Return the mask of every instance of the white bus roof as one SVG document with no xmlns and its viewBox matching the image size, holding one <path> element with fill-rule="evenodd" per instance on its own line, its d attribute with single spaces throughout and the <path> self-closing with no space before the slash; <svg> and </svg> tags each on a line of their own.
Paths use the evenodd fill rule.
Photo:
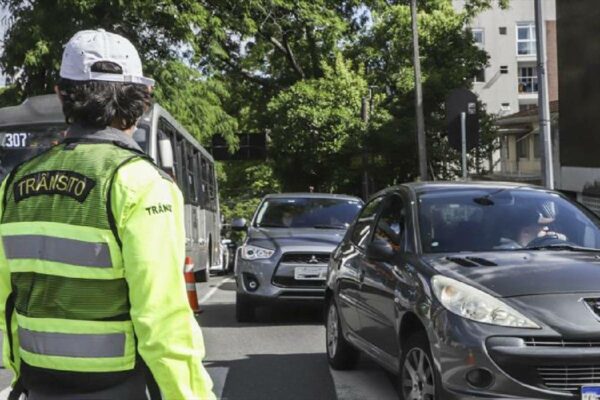
<svg viewBox="0 0 600 400">
<path fill-rule="evenodd" d="M 20 105 L 0 108 L 0 127 L 6 127 L 20 125 L 55 124 L 65 124 L 65 119 L 60 102 L 55 94 L 30 97 Z"/>
</svg>

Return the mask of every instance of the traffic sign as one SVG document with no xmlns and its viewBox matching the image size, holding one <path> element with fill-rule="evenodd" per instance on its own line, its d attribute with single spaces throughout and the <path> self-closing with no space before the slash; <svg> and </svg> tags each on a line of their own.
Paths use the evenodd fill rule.
<svg viewBox="0 0 600 400">
<path fill-rule="evenodd" d="M 446 99 L 445 107 L 448 136 L 450 146 L 460 152 L 462 146 L 461 139 L 461 113 L 466 113 L 466 140 L 467 150 L 472 149 L 478 145 L 480 133 L 479 116 L 479 108 L 476 95 L 468 89 L 461 88 L 452 90 Z"/>
</svg>

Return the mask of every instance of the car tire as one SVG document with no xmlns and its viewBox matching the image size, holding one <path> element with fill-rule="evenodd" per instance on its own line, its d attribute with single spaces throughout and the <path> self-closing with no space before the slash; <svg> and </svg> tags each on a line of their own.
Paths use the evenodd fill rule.
<svg viewBox="0 0 600 400">
<path fill-rule="evenodd" d="M 400 358 L 400 370 L 398 378 L 398 391 L 400 400 L 408 400 L 414 398 L 421 398 L 424 400 L 435 400 L 439 399 L 439 392 L 441 388 L 431 353 L 429 344 L 425 332 L 419 332 L 410 336 L 407 340 L 402 354 Z"/>
<path fill-rule="evenodd" d="M 246 296 L 236 293 L 236 318 L 237 322 L 253 322 L 255 319 L 255 305 Z"/>
<path fill-rule="evenodd" d="M 338 310 L 334 300 L 332 299 L 327 303 L 326 318 L 326 346 L 328 362 L 334 370 L 347 370 L 352 369 L 356 366 L 359 356 L 359 351 L 353 347 L 343 336 Z"/>
</svg>

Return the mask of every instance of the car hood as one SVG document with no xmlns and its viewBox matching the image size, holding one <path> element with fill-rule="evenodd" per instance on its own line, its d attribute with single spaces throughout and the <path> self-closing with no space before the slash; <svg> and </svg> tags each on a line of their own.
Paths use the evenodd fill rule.
<svg viewBox="0 0 600 400">
<path fill-rule="evenodd" d="M 476 287 L 484 288 L 500 297 L 509 297 L 529 295 L 598 292 L 600 279 L 600 253 L 561 251 L 509 251 L 505 252 L 442 254 L 424 256 L 426 262 L 437 271 L 442 274 L 472 285 Z"/>
<path fill-rule="evenodd" d="M 248 243 L 273 249 L 280 248 L 311 247 L 328 248 L 333 249 L 340 243 L 345 234 L 346 230 L 338 230 L 306 228 L 296 228 L 292 229 L 286 228 L 251 228 L 248 232 Z"/>
</svg>

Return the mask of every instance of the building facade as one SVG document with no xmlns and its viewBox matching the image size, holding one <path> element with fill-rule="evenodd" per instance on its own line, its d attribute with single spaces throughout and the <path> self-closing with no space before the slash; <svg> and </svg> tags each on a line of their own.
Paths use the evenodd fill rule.
<svg viewBox="0 0 600 400">
<path fill-rule="evenodd" d="M 507 115 L 526 110 L 537 105 L 537 95 L 538 89 L 536 59 L 536 40 L 534 0 L 511 0 L 508 9 L 501 9 L 496 6 L 480 14 L 473 19 L 470 27 L 478 45 L 489 54 L 488 66 L 474 77 L 473 90 L 477 93 L 489 112 L 494 114 Z M 558 99 L 556 28 L 556 9 L 555 0 L 543 0 L 546 31 L 550 102 Z M 463 8 L 464 0 L 454 0 L 454 6 L 459 9 Z"/>
<path fill-rule="evenodd" d="M 536 183 L 541 182 L 541 148 L 537 117 L 538 92 L 536 34 L 534 0 L 511 0 L 507 9 L 500 9 L 497 5 L 475 17 L 471 23 L 470 27 L 476 42 L 489 56 L 488 65 L 474 77 L 473 90 L 477 94 L 488 112 L 497 116 L 500 147 L 490 179 L 531 182 Z M 558 77 L 556 19 L 556 0 L 543 0 L 544 24 L 546 35 L 547 68 L 550 100 L 556 114 L 558 103 Z M 460 10 L 464 5 L 464 0 L 454 0 L 453 5 Z"/>
</svg>

